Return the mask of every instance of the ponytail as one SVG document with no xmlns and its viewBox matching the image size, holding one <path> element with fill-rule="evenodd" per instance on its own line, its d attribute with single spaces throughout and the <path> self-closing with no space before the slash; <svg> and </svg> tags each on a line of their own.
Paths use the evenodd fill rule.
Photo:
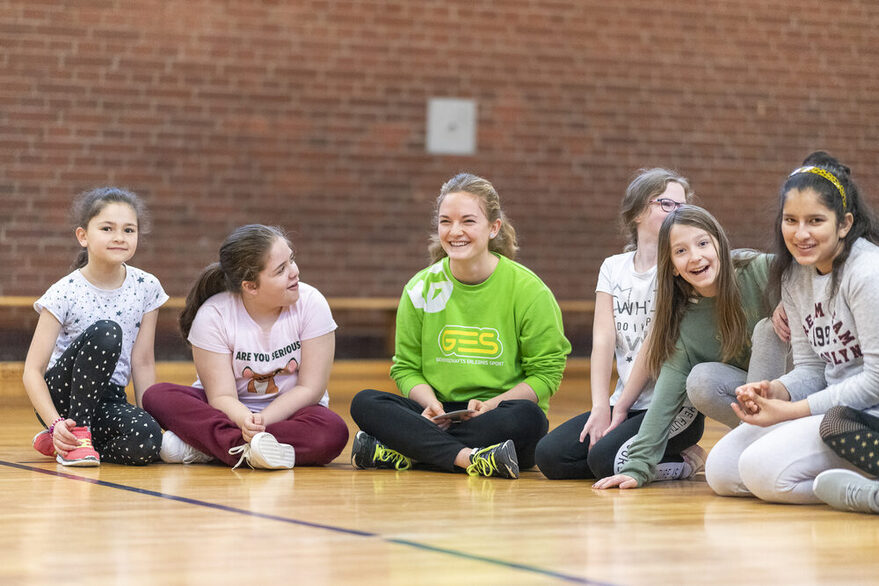
<svg viewBox="0 0 879 586">
<path fill-rule="evenodd" d="M 219 260 L 205 268 L 187 296 L 185 306 L 178 319 L 180 330 L 185 340 L 187 340 L 195 317 L 199 309 L 206 300 L 212 296 L 225 291 L 240 294 L 243 282 L 248 281 L 258 282 L 260 273 L 264 268 L 268 251 L 276 240 L 281 239 L 293 248 L 283 231 L 277 227 L 254 224 L 237 227 L 225 240 L 219 250 Z"/>
<path fill-rule="evenodd" d="M 500 215 L 502 223 L 500 228 L 494 239 L 489 241 L 489 250 L 500 254 L 514 261 L 518 250 L 517 236 L 515 229 L 501 210 Z"/>
<path fill-rule="evenodd" d="M 189 292 L 186 299 L 185 306 L 178 319 L 179 327 L 184 339 L 187 340 L 191 327 L 199 308 L 210 297 L 226 290 L 226 279 L 218 261 L 205 268 L 194 285 Z"/>
<path fill-rule="evenodd" d="M 70 270 L 82 269 L 81 268 L 85 267 L 88 262 L 88 251 L 86 248 L 82 248 L 76 256 Z"/>
</svg>

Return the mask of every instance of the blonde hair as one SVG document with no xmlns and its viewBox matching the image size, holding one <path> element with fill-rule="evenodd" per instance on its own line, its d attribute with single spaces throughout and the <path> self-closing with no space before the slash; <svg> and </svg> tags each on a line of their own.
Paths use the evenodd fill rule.
<svg viewBox="0 0 879 586">
<path fill-rule="evenodd" d="M 432 264 L 446 256 L 437 233 L 439 208 L 447 195 L 461 192 L 470 194 L 478 198 L 481 207 L 490 224 L 499 219 L 502 221 L 500 229 L 494 238 L 489 241 L 489 250 L 498 253 L 511 259 L 515 259 L 518 248 L 516 232 L 512 225 L 501 209 L 499 195 L 491 183 L 485 179 L 469 173 L 459 173 L 449 180 L 443 185 L 435 204 L 433 219 L 434 232 L 431 236 L 428 250 Z"/>
</svg>

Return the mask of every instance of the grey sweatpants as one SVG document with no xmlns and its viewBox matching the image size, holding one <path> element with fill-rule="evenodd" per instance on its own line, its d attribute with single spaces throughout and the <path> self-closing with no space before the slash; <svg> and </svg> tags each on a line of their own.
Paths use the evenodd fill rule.
<svg viewBox="0 0 879 586">
<path fill-rule="evenodd" d="M 721 422 L 731 428 L 738 426 L 740 421 L 730 406 L 736 400 L 735 389 L 747 382 L 776 379 L 789 370 L 790 352 L 790 344 L 779 339 L 773 330 L 771 320 L 766 318 L 757 323 L 752 334 L 752 350 L 748 372 L 733 366 L 719 362 L 702 363 L 693 367 L 687 379 L 686 385 L 688 398 L 696 409 L 711 418 Z"/>
</svg>

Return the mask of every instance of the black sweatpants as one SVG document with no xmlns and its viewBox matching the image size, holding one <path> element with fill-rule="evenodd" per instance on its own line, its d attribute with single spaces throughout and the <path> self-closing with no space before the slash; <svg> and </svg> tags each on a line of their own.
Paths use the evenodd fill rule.
<svg viewBox="0 0 879 586">
<path fill-rule="evenodd" d="M 447 471 L 455 471 L 454 459 L 463 448 L 482 448 L 513 439 L 520 469 L 527 469 L 534 466 L 534 454 L 537 443 L 547 433 L 548 421 L 542 410 L 537 404 L 527 400 L 502 401 L 497 408 L 464 422 L 454 423 L 445 431 L 422 415 L 423 407 L 414 400 L 394 394 L 368 389 L 358 393 L 351 402 L 351 416 L 360 429 L 389 447 L 412 459 L 416 465 L 425 465 Z M 446 412 L 467 408 L 467 402 L 444 402 Z"/>
<path fill-rule="evenodd" d="M 628 446 L 638 432 L 646 410 L 629 411 L 628 418 L 596 443 L 590 451 L 590 437 L 581 443 L 579 436 L 590 414 L 586 412 L 567 421 L 556 428 L 539 442 L 536 452 L 536 462 L 542 473 L 550 479 L 599 479 L 617 474 L 628 459 Z M 704 431 L 704 416 L 692 407 L 684 407 L 678 416 L 686 425 L 675 435 L 670 437 L 663 458 L 657 468 L 657 477 L 663 476 L 663 464 L 678 464 L 683 461 L 679 454 L 684 449 L 698 443 Z"/>
</svg>

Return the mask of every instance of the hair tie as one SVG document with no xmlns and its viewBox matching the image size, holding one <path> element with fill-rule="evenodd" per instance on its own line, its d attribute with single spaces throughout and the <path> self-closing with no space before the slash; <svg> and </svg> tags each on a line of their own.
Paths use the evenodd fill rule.
<svg viewBox="0 0 879 586">
<path fill-rule="evenodd" d="M 794 170 L 789 176 L 790 177 L 797 174 L 806 173 L 810 173 L 818 175 L 830 181 L 837 189 L 841 196 L 844 210 L 847 208 L 847 200 L 845 191 L 840 181 L 831 173 L 825 169 L 814 166 L 804 166 Z"/>
</svg>

